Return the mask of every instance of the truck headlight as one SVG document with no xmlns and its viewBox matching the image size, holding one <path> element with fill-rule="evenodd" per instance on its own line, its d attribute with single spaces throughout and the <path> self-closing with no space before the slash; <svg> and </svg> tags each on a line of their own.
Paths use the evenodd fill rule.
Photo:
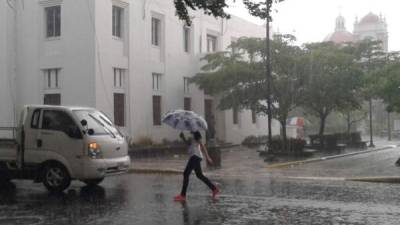
<svg viewBox="0 0 400 225">
<path fill-rule="evenodd" d="M 88 156 L 93 159 L 97 159 L 102 158 L 102 153 L 99 145 L 98 144 L 94 142 L 95 143 L 90 143 L 88 147 Z"/>
</svg>

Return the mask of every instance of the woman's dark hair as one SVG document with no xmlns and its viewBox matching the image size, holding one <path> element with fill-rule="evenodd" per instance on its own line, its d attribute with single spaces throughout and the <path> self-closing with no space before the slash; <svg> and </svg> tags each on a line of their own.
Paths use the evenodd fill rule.
<svg viewBox="0 0 400 225">
<path fill-rule="evenodd" d="M 197 141 L 201 140 L 202 137 L 200 132 L 198 131 L 194 131 L 196 132 L 192 132 L 193 138 Z"/>
</svg>

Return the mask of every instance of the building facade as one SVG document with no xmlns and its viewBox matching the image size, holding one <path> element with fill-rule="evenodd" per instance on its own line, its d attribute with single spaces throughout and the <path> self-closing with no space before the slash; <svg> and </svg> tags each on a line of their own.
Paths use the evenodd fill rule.
<svg viewBox="0 0 400 225">
<path fill-rule="evenodd" d="M 164 139 L 177 140 L 177 132 L 161 123 L 162 115 L 170 110 L 182 108 L 195 111 L 206 118 L 210 125 L 215 127 L 216 137 L 222 141 L 234 143 L 240 143 L 247 135 L 263 135 L 267 133 L 267 117 L 244 110 L 240 111 L 235 110 L 217 111 L 218 100 L 200 90 L 193 84 L 189 84 L 188 79 L 200 71 L 202 65 L 201 58 L 209 52 L 225 50 L 232 41 L 244 36 L 265 37 L 265 28 L 235 17 L 229 20 L 210 17 L 198 12 L 192 12 L 193 24 L 189 27 L 176 17 L 173 1 L 157 0 L 153 1 L 107 0 L 102 1 L 90 0 L 77 1 L 69 0 L 10 0 L 0 2 L 0 31 L 7 31 L 0 34 L 0 92 L 0 104 L 8 107 L 0 107 L 0 126 L 15 126 L 17 114 L 25 104 L 48 104 L 79 105 L 95 107 L 106 113 L 135 141 L 145 136 L 159 142 Z M 279 133 L 279 123 L 274 122 L 273 133 Z"/>
</svg>

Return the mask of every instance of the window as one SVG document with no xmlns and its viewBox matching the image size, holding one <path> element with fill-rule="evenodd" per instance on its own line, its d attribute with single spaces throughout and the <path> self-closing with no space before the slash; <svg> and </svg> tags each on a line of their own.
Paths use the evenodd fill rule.
<svg viewBox="0 0 400 225">
<path fill-rule="evenodd" d="M 113 6 L 112 9 L 112 35 L 119 38 L 122 38 L 122 24 L 123 12 L 123 8 L 115 6 Z"/>
<path fill-rule="evenodd" d="M 114 121 L 115 125 L 120 126 L 125 126 L 125 95 L 122 93 L 114 93 Z"/>
<path fill-rule="evenodd" d="M 39 128 L 39 123 L 40 113 L 40 109 L 37 109 L 33 112 L 32 117 L 31 124 L 31 128 L 32 128 L 36 129 Z"/>
<path fill-rule="evenodd" d="M 232 37 L 231 38 L 231 50 L 233 54 L 238 53 L 238 49 L 236 45 L 235 45 L 238 40 L 238 38 Z"/>
<path fill-rule="evenodd" d="M 187 77 L 182 78 L 184 79 L 184 93 L 189 93 L 190 90 L 189 89 L 190 81 L 189 83 L 189 78 Z"/>
<path fill-rule="evenodd" d="M 46 37 L 48 38 L 55 37 L 59 37 L 61 34 L 61 6 L 54 6 L 50 7 L 46 7 L 45 9 L 46 25 Z"/>
<path fill-rule="evenodd" d="M 61 105 L 61 95 L 59 94 L 45 94 L 44 97 L 44 105 Z"/>
<path fill-rule="evenodd" d="M 191 98 L 189 97 L 185 97 L 184 100 L 184 110 L 186 110 L 190 111 L 191 109 Z"/>
<path fill-rule="evenodd" d="M 238 110 L 235 106 L 233 109 L 233 124 L 238 124 Z"/>
<path fill-rule="evenodd" d="M 47 69 L 43 70 L 44 72 L 44 85 L 45 89 L 55 89 L 60 87 L 59 78 L 59 73 L 60 69 L 56 69 L 58 68 L 54 69 Z"/>
<path fill-rule="evenodd" d="M 114 75 L 114 87 L 117 88 L 124 88 L 125 71 L 124 69 L 116 68 L 113 69 Z"/>
<path fill-rule="evenodd" d="M 153 16 L 152 21 L 152 32 L 151 30 L 152 45 L 156 46 L 160 46 L 160 19 L 154 18 Z"/>
<path fill-rule="evenodd" d="M 153 73 L 152 76 L 152 86 L 154 91 L 160 91 L 161 89 L 161 84 L 162 74 L 157 73 Z"/>
<path fill-rule="evenodd" d="M 161 124 L 161 96 L 153 96 L 153 125 L 158 126 L 162 125 Z"/>
<path fill-rule="evenodd" d="M 42 129 L 59 131 L 63 132 L 67 134 L 73 129 L 77 129 L 77 126 L 70 116 L 66 113 L 62 111 L 52 110 L 45 110 L 43 114 L 42 127 Z"/>
<path fill-rule="evenodd" d="M 255 110 L 253 110 L 255 109 L 251 110 L 251 113 L 252 123 L 255 124 L 257 119 L 257 115 Z"/>
<path fill-rule="evenodd" d="M 190 27 L 186 26 L 183 27 L 184 39 L 184 51 L 188 53 L 189 51 L 190 53 Z"/>
<path fill-rule="evenodd" d="M 216 52 L 217 48 L 217 37 L 212 35 L 207 35 L 207 52 Z"/>
</svg>

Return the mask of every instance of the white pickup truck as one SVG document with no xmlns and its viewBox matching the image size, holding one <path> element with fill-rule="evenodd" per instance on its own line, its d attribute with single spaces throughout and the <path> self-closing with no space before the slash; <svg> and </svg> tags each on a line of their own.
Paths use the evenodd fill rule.
<svg viewBox="0 0 400 225">
<path fill-rule="evenodd" d="M 130 166 L 130 160 L 127 143 L 124 137 L 105 114 L 93 108 L 36 105 L 26 106 L 22 111 L 17 131 L 16 139 L 11 141 L 0 141 L 0 180 L 5 181 L 13 179 L 32 179 L 36 182 L 42 182 L 49 191 L 63 191 L 68 187 L 73 179 L 80 180 L 90 185 L 95 185 L 101 182 L 105 176 L 127 172 Z"/>
</svg>

